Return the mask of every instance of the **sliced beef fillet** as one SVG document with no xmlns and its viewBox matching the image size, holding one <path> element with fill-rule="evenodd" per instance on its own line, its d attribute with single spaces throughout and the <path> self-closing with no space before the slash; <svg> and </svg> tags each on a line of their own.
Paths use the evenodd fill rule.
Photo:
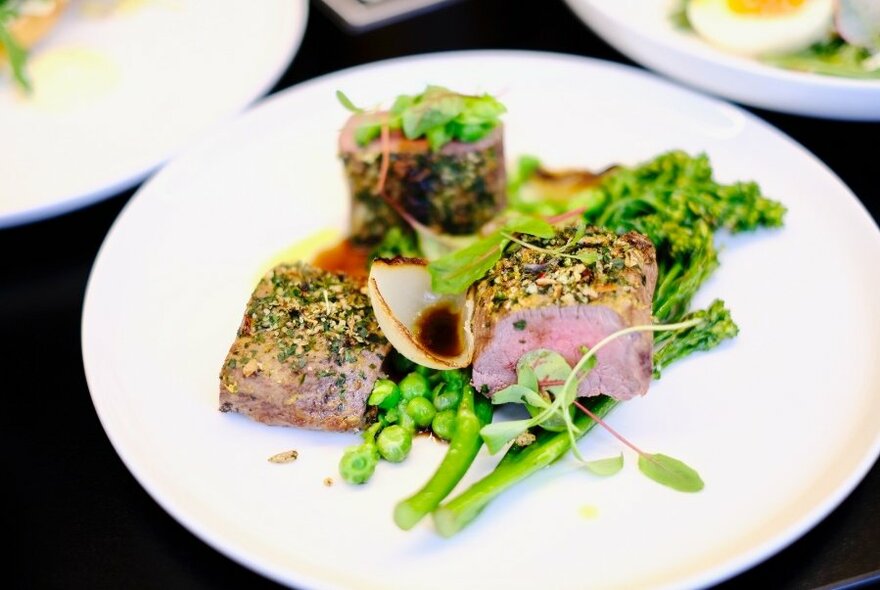
<svg viewBox="0 0 880 590">
<path fill-rule="evenodd" d="M 487 136 L 473 143 L 451 141 L 435 152 L 431 150 L 426 139 L 408 140 L 399 132 L 392 131 L 388 142 L 389 164 L 382 194 L 398 208 L 435 232 L 456 235 L 472 234 L 506 206 L 506 180 L 503 147 L 503 128 L 499 123 Z M 354 242 L 370 244 L 380 241 L 389 228 L 403 223 L 398 214 L 383 198 L 374 194 L 380 179 L 384 144 L 380 137 L 362 146 L 356 142 L 356 130 L 363 125 L 381 121 L 385 113 L 354 114 L 340 133 L 339 151 L 348 180 L 352 197 L 351 220 L 351 234 Z"/>
<path fill-rule="evenodd" d="M 478 389 L 486 386 L 490 394 L 516 381 L 515 364 L 525 352 L 541 348 L 557 351 L 573 365 L 583 356 L 582 346 L 591 347 L 607 335 L 629 326 L 650 323 L 653 295 L 657 273 L 655 249 L 648 238 L 635 232 L 620 235 L 598 228 L 587 228 L 582 235 L 573 227 L 564 230 L 550 240 L 531 239 L 537 247 L 554 250 L 562 249 L 569 255 L 584 255 L 587 262 L 514 245 L 508 249 L 505 255 L 475 287 L 475 314 L 473 320 L 475 347 L 473 382 Z M 634 333 L 617 339 L 597 352 L 597 364 L 578 388 L 580 396 L 604 394 L 619 399 L 627 399 L 647 392 L 652 372 L 652 334 Z"/>
<path fill-rule="evenodd" d="M 220 373 L 220 410 L 242 413 L 267 424 L 296 426 L 321 430 L 340 431 L 357 430 L 364 426 L 367 398 L 375 381 L 381 374 L 381 364 L 391 347 L 381 335 L 362 281 L 314 268 L 304 263 L 277 266 L 261 280 L 251 297 L 237 335 Z"/>
</svg>

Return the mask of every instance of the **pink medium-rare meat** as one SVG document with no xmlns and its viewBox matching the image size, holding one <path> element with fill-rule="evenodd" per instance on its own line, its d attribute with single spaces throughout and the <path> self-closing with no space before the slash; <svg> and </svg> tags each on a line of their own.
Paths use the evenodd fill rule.
<svg viewBox="0 0 880 590">
<path fill-rule="evenodd" d="M 548 250 L 564 249 L 565 254 L 584 257 L 579 260 L 514 245 L 475 287 L 475 312 L 473 323 L 475 342 L 473 381 L 477 388 L 486 387 L 490 394 L 516 381 L 515 364 L 524 353 L 541 348 L 557 351 L 573 366 L 583 355 L 583 346 L 591 347 L 611 333 L 630 326 L 651 323 L 651 307 L 657 274 L 656 255 L 652 243 L 643 235 L 631 232 L 619 236 L 613 232 L 593 227 L 579 230 L 571 226 L 549 240 L 530 239 L 535 245 Z M 617 339 L 598 351 L 596 366 L 580 385 L 578 392 L 582 397 L 603 394 L 619 399 L 626 399 L 646 393 L 652 374 L 652 334 L 634 333 Z"/>
<path fill-rule="evenodd" d="M 241 324 L 220 373 L 220 410 L 246 414 L 258 421 L 273 425 L 289 425 L 321 430 L 340 431 L 358 430 L 364 426 L 367 398 L 376 379 L 381 376 L 381 364 L 391 347 L 381 335 L 362 281 L 315 268 L 305 263 L 277 266 L 261 280 L 251 297 Z"/>
</svg>

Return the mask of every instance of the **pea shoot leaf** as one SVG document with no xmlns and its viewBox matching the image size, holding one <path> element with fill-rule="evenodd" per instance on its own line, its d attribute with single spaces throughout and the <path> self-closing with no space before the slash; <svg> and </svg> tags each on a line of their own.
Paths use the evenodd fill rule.
<svg viewBox="0 0 880 590">
<path fill-rule="evenodd" d="M 493 404 L 520 403 L 524 403 L 526 398 L 535 393 L 532 389 L 518 384 L 514 384 L 498 391 L 492 395 L 491 400 Z"/>
<path fill-rule="evenodd" d="M 405 137 L 411 140 L 426 138 L 432 151 L 438 151 L 450 141 L 475 142 L 485 137 L 499 124 L 501 116 L 507 109 L 491 95 L 474 96 L 461 94 L 440 86 L 429 86 L 420 95 L 398 95 L 389 111 L 387 122 L 389 129 L 402 131 Z M 355 129 L 355 136 L 359 145 L 365 145 L 378 135 L 374 129 L 365 130 Z M 337 98 L 346 109 L 357 114 L 364 113 L 343 93 L 337 90 Z M 376 124 L 365 122 L 364 126 Z"/>
<path fill-rule="evenodd" d="M 501 450 L 506 444 L 514 439 L 534 425 L 532 420 L 516 420 L 512 421 L 506 421 L 496 422 L 486 425 L 481 429 L 480 434 L 484 441 L 490 453 L 494 454 Z"/>
<path fill-rule="evenodd" d="M 527 364 L 522 364 L 520 361 L 517 366 L 517 384 L 532 391 L 538 391 L 539 384 L 538 382 L 538 378 L 533 369 Z"/>
<path fill-rule="evenodd" d="M 538 391 L 538 384 L 544 383 L 547 390 L 555 394 L 560 390 L 562 384 L 571 372 L 571 367 L 562 355 L 555 351 L 547 349 L 537 349 L 526 353 L 518 360 L 517 369 L 518 376 L 534 375 L 535 383 L 534 391 Z"/>
<path fill-rule="evenodd" d="M 423 96 L 421 101 L 416 102 L 411 106 L 403 110 L 401 114 L 403 132 L 408 139 L 416 139 L 424 135 L 431 129 L 444 126 L 464 111 L 464 100 L 462 96 L 438 87 L 429 87 Z"/>
<path fill-rule="evenodd" d="M 351 112 L 356 114 L 364 112 L 363 109 L 356 106 L 342 90 L 336 90 L 336 96 L 338 100 L 342 105 L 345 108 Z"/>
<path fill-rule="evenodd" d="M 680 460 L 658 453 L 652 454 L 644 453 L 639 456 L 638 464 L 640 471 L 645 475 L 656 482 L 681 492 L 693 493 L 703 489 L 704 484 L 698 473 Z"/>
<path fill-rule="evenodd" d="M 624 462 L 623 452 L 618 455 L 619 456 L 607 458 L 588 461 L 584 463 L 585 467 L 592 473 L 596 475 L 605 477 L 613 475 L 617 473 L 623 468 Z"/>
<path fill-rule="evenodd" d="M 517 364 L 518 381 L 533 383 L 531 396 L 523 396 L 523 402 L 533 419 L 537 417 L 550 406 L 550 397 L 546 394 L 540 394 L 542 390 L 557 396 L 562 389 L 563 384 L 571 372 L 571 367 L 562 355 L 555 351 L 547 349 L 538 349 L 525 353 L 519 360 Z M 544 429 L 552 431 L 562 431 L 566 429 L 566 422 L 561 409 L 543 420 L 540 424 Z M 568 408 L 568 413 L 573 414 L 573 408 Z"/>
</svg>

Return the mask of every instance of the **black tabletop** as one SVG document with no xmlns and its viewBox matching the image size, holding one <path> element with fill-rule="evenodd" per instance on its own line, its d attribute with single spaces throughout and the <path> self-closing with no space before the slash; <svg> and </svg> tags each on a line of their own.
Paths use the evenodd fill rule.
<svg viewBox="0 0 880 590">
<path fill-rule="evenodd" d="M 12 492 L 3 512 L 4 528 L 13 548 L 4 577 L 11 577 L 13 587 L 164 588 L 268 588 L 276 585 L 214 551 L 167 515 L 136 482 L 117 456 L 100 425 L 90 399 L 81 361 L 80 320 L 85 287 L 94 256 L 112 223 L 134 191 L 128 191 L 92 207 L 35 224 L 0 231 L 0 325 L 9 330 L 1 345 L 5 378 L 2 437 L 4 478 Z M 561 0 L 465 0 L 387 27 L 357 35 L 345 32 L 314 3 L 301 49 L 273 91 L 278 91 L 315 76 L 354 65 L 402 55 L 458 49 L 511 48 L 564 52 L 631 64 L 579 22 Z M 880 466 L 875 466 L 853 493 L 824 521 L 781 553 L 720 586 L 725 589 L 760 587 L 788 589 L 817 588 L 880 570 Z M 852 188 L 877 221 L 880 212 L 877 176 L 880 125 L 817 120 L 752 110 L 813 151 Z"/>
</svg>

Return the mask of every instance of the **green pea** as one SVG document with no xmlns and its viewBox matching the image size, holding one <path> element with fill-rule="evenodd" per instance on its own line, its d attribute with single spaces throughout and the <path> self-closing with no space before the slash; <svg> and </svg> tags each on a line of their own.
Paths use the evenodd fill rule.
<svg viewBox="0 0 880 590">
<path fill-rule="evenodd" d="M 398 387 L 393 381 L 386 379 L 378 379 L 374 385 L 367 402 L 369 405 L 376 406 L 386 410 L 395 407 L 400 399 L 400 391 Z"/>
<path fill-rule="evenodd" d="M 426 377 L 417 372 L 411 372 L 402 379 L 399 384 L 399 388 L 403 399 L 407 401 L 417 397 L 423 397 L 427 396 L 430 390 L 430 386 Z"/>
<path fill-rule="evenodd" d="M 450 440 L 454 434 L 456 426 L 456 410 L 450 409 L 449 409 L 438 412 L 433 418 L 431 426 L 435 435 L 445 440 Z"/>
<path fill-rule="evenodd" d="M 450 390 L 446 388 L 443 393 L 434 397 L 434 405 L 438 411 L 453 410 L 457 408 L 462 398 L 462 393 L 461 389 L 454 389 Z"/>
<path fill-rule="evenodd" d="M 410 431 L 414 431 L 416 429 L 416 425 L 412 418 L 407 411 L 407 401 L 401 401 L 397 408 L 398 419 L 397 422 L 400 426 Z"/>
<path fill-rule="evenodd" d="M 424 428 L 430 425 L 436 413 L 436 409 L 430 401 L 423 397 L 417 397 L 407 401 L 406 413 L 410 416 L 417 427 Z"/>
<path fill-rule="evenodd" d="M 381 456 L 388 461 L 395 463 L 402 462 L 410 452 L 412 444 L 412 432 L 398 425 L 392 425 L 382 430 L 377 439 L 377 444 L 378 450 Z"/>
<path fill-rule="evenodd" d="M 348 448 L 340 460 L 339 467 L 340 474 L 345 481 L 351 484 L 361 484 L 365 483 L 370 479 L 374 472 L 379 459 L 379 456 L 375 446 L 371 444 L 366 444 Z"/>
</svg>

